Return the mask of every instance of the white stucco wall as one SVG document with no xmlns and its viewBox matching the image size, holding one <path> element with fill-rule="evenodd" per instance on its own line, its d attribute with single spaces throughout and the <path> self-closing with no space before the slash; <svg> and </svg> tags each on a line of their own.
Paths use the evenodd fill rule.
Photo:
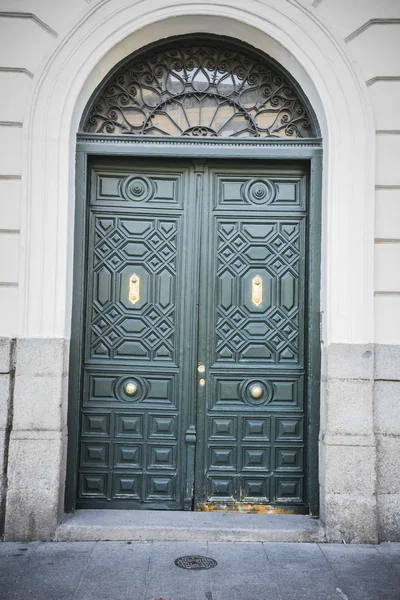
<svg viewBox="0 0 400 600">
<path fill-rule="evenodd" d="M 0 6 L 0 85 L 4 91 L 0 100 L 0 241 L 1 257 L 7 257 L 6 265 L 0 264 L 0 336 L 29 335 L 21 313 L 24 309 L 20 293 L 27 293 L 24 284 L 29 274 L 25 273 L 27 247 L 26 230 L 21 234 L 21 199 L 29 183 L 25 157 L 33 97 L 38 84 L 55 50 L 65 43 L 74 30 L 83 24 L 97 26 L 99 11 L 107 9 L 111 14 L 123 8 L 125 2 L 75 0 L 67 4 L 45 0 L 1 0 Z M 358 0 L 351 3 L 333 0 L 310 1 L 302 0 L 302 4 L 316 21 L 320 22 L 337 42 L 365 83 L 368 101 L 373 112 L 376 134 L 375 270 L 373 274 L 375 282 L 375 334 L 364 336 L 358 331 L 352 339 L 345 339 L 348 325 L 333 324 L 328 335 L 337 342 L 355 342 L 371 341 L 394 344 L 400 343 L 400 292 L 397 271 L 399 252 L 400 179 L 397 158 L 400 148 L 400 81 L 397 65 L 400 48 L 400 7 L 397 0 L 387 0 L 377 3 L 368 0 Z M 290 13 L 296 2 L 280 2 L 280 11 Z M 98 71 L 104 74 L 113 57 L 121 54 L 115 51 Z M 35 335 L 46 335 L 52 333 L 39 327 L 35 327 Z M 268 1 L 257 7 L 268 17 Z M 68 333 L 68 314 L 64 321 L 64 328 Z M 132 44 L 125 43 L 126 51 L 132 50 Z M 27 244 L 35 244 L 38 240 L 32 239 Z M 170 2 L 160 2 L 167 7 Z M 192 13 L 194 5 L 188 4 Z M 339 106 L 339 112 L 347 109 Z M 186 11 L 182 4 L 181 14 Z M 199 1 L 198 6 L 207 4 Z M 351 229 L 345 235 L 352 235 Z M 339 312 L 347 309 L 341 306 Z"/>
</svg>

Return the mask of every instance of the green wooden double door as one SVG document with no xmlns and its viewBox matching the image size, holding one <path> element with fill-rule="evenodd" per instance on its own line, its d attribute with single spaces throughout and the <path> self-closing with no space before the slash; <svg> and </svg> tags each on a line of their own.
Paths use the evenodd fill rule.
<svg viewBox="0 0 400 600">
<path fill-rule="evenodd" d="M 307 351 L 306 257 L 308 176 L 302 165 L 268 162 L 156 161 L 119 158 L 95 161 L 90 167 L 87 200 L 87 231 L 85 303 L 77 496 L 77 508 L 138 508 L 263 510 L 288 507 L 298 512 L 307 511 L 306 419 L 305 408 Z"/>
</svg>

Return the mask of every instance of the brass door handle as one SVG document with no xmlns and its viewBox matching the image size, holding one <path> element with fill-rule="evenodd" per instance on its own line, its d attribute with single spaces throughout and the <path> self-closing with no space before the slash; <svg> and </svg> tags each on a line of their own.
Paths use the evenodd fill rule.
<svg viewBox="0 0 400 600">
<path fill-rule="evenodd" d="M 199 364 L 197 368 L 198 373 L 202 375 L 204 375 L 206 368 L 204 364 Z M 206 381 L 204 377 L 200 377 L 199 381 L 198 382 L 200 387 L 204 387 L 206 383 Z"/>
<path fill-rule="evenodd" d="M 140 297 L 140 278 L 135 274 L 134 274 L 130 277 L 129 284 L 129 300 L 132 304 L 136 304 L 139 301 Z"/>
<path fill-rule="evenodd" d="M 262 303 L 263 289 L 263 283 L 262 278 L 258 275 L 256 275 L 252 280 L 252 302 L 257 306 L 258 306 Z"/>
</svg>

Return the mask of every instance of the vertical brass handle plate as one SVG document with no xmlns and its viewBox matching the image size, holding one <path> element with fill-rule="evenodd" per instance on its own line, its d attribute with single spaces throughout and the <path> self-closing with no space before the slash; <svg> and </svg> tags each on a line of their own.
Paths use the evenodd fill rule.
<svg viewBox="0 0 400 600">
<path fill-rule="evenodd" d="M 263 283 L 262 278 L 258 275 L 256 275 L 252 280 L 252 302 L 257 306 L 258 306 L 262 303 L 263 289 Z"/>
<path fill-rule="evenodd" d="M 137 303 L 139 301 L 140 297 L 140 278 L 135 274 L 134 274 L 130 277 L 129 284 L 129 300 L 133 305 Z"/>
</svg>

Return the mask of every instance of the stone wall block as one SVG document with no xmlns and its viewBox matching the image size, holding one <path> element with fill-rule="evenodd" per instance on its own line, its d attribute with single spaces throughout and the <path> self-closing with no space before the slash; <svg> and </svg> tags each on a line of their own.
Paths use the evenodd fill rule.
<svg viewBox="0 0 400 600">
<path fill-rule="evenodd" d="M 367 446 L 333 446 L 327 445 L 324 452 L 325 472 L 324 483 L 324 487 L 327 493 L 363 495 L 371 495 L 375 494 L 376 482 L 375 447 Z"/>
<path fill-rule="evenodd" d="M 14 398 L 14 407 L 13 430 L 41 430 L 60 431 L 65 425 L 65 411 L 63 407 L 63 383 L 65 378 L 62 376 L 35 376 L 25 375 L 21 376 L 17 374 L 15 379 Z"/>
<path fill-rule="evenodd" d="M 327 519 L 326 506 L 326 501 L 327 495 L 324 487 L 320 482 L 319 491 L 319 517 L 322 523 L 326 526 Z"/>
<path fill-rule="evenodd" d="M 371 380 L 345 380 L 336 379 L 328 381 L 327 388 L 327 399 L 326 410 L 327 414 L 326 423 L 326 428 L 329 433 L 355 435 L 371 435 L 373 432 L 373 384 Z"/>
<path fill-rule="evenodd" d="M 400 436 L 400 381 L 376 381 L 374 391 L 375 417 L 375 428 L 377 433 L 396 435 Z"/>
<path fill-rule="evenodd" d="M 374 348 L 373 344 L 332 344 L 328 347 L 327 370 L 328 379 L 367 379 L 369 380 L 373 378 L 374 360 Z"/>
<path fill-rule="evenodd" d="M 6 338 L 0 338 L 0 537 L 3 533 L 4 518 L 6 495 L 6 488 L 8 465 L 8 445 L 10 429 L 11 413 L 11 398 L 12 382 L 13 358 L 12 354 L 13 344 L 13 340 Z"/>
<path fill-rule="evenodd" d="M 324 503 L 325 525 L 327 541 L 331 543 L 378 543 L 377 515 L 377 505 L 375 497 L 352 494 L 345 494 L 325 493 Z"/>
<path fill-rule="evenodd" d="M 0 373 L 8 373 L 12 370 L 11 359 L 11 348 L 12 340 L 9 338 L 0 338 Z"/>
<path fill-rule="evenodd" d="M 0 431 L 6 429 L 8 423 L 10 402 L 10 375 L 0 375 Z"/>
<path fill-rule="evenodd" d="M 400 345 L 380 344 L 375 344 L 375 379 L 390 380 L 400 380 Z"/>
<path fill-rule="evenodd" d="M 328 348 L 328 364 L 327 369 L 328 379 L 372 379 L 374 374 L 374 348 L 373 344 L 331 344 Z"/>
<path fill-rule="evenodd" d="M 326 444 L 320 441 L 319 446 L 319 484 L 325 491 L 326 483 Z M 322 503 L 323 495 L 324 494 L 320 494 L 320 503 Z"/>
<path fill-rule="evenodd" d="M 390 437 L 378 436 L 377 455 L 378 489 L 378 493 L 383 494 L 400 494 L 400 437 Z"/>
<path fill-rule="evenodd" d="M 336 433 L 327 433 L 325 436 L 321 435 L 321 440 L 328 446 L 343 446 L 364 447 L 366 446 L 371 447 L 375 447 L 375 438 L 373 434 L 369 435 L 353 435 Z"/>
<path fill-rule="evenodd" d="M 51 539 L 63 513 L 66 459 L 66 446 L 67 364 L 65 358 L 65 339 L 38 339 L 18 339 L 16 349 L 16 371 L 14 385 L 13 412 L 13 427 L 10 438 L 8 457 L 8 485 L 5 518 L 5 540 L 46 540 Z"/>
<path fill-rule="evenodd" d="M 321 347 L 321 381 L 325 381 L 327 380 L 328 372 L 328 346 L 324 343 Z"/>
<path fill-rule="evenodd" d="M 16 439 L 12 436 L 10 442 L 9 477 L 7 499 L 5 531 L 5 541 L 48 540 L 52 538 L 61 517 L 60 510 L 60 499 L 63 495 L 65 474 L 65 466 L 64 462 L 66 438 L 59 434 L 52 439 Z"/>
<path fill-rule="evenodd" d="M 321 380 L 320 391 L 320 434 L 325 434 L 327 427 L 327 407 L 328 389 L 328 385 L 326 380 Z"/>
<path fill-rule="evenodd" d="M 57 338 L 26 338 L 17 341 L 16 364 L 16 372 L 18 376 L 59 376 L 65 373 L 65 362 L 64 358 L 65 352 L 65 340 Z"/>
<path fill-rule="evenodd" d="M 378 494 L 377 498 L 379 519 L 379 540 L 382 541 L 400 542 L 400 494 Z"/>
<path fill-rule="evenodd" d="M 63 374 L 68 377 L 69 372 L 70 352 L 70 339 L 64 339 L 63 342 Z"/>
<path fill-rule="evenodd" d="M 3 524 L 5 503 L 6 493 L 4 482 L 4 465 L 6 453 L 6 438 L 4 430 L 0 430 L 0 537 L 2 534 Z"/>
</svg>

